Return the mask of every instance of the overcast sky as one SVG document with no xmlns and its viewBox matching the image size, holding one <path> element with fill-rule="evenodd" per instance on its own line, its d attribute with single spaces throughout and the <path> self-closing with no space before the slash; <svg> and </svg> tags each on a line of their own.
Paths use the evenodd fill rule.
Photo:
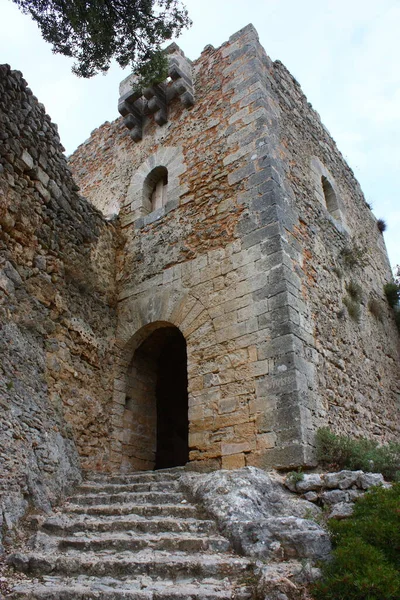
<svg viewBox="0 0 400 600">
<path fill-rule="evenodd" d="M 178 43 L 189 58 L 196 59 L 206 44 L 219 46 L 232 34 L 250 22 L 255 25 L 263 45 L 271 58 L 281 60 L 300 83 L 308 99 L 319 113 L 360 182 L 368 202 L 372 204 L 376 217 L 385 219 L 388 226 L 385 237 L 392 265 L 400 263 L 400 205 L 399 184 L 400 146 L 400 0 L 185 0 L 194 25 L 178 39 Z M 106 76 L 100 75 L 90 80 L 79 79 L 71 73 L 72 60 L 52 54 L 51 47 L 42 40 L 38 29 L 28 16 L 23 15 L 11 0 L 0 0 L 0 61 L 22 71 L 34 93 L 45 106 L 48 113 L 58 125 L 62 141 L 68 155 L 89 136 L 91 131 L 107 120 L 111 121 L 117 117 L 118 83 L 129 73 L 114 66 Z"/>
</svg>

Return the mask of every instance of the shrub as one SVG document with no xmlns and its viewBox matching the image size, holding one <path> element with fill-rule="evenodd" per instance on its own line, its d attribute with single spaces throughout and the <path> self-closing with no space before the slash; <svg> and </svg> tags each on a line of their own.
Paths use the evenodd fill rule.
<svg viewBox="0 0 400 600">
<path fill-rule="evenodd" d="M 387 225 L 385 221 L 382 219 L 378 219 L 377 222 L 377 226 L 379 231 L 382 233 L 387 229 Z"/>
<path fill-rule="evenodd" d="M 347 246 L 342 249 L 340 253 L 340 256 L 342 263 L 345 267 L 352 268 L 358 266 L 362 267 L 367 264 L 366 253 L 367 252 L 365 247 L 358 246 L 356 243 L 352 246 Z"/>
<path fill-rule="evenodd" d="M 354 302 L 361 302 L 362 298 L 362 287 L 354 281 L 352 280 L 346 285 L 346 289 L 349 295 Z"/>
<path fill-rule="evenodd" d="M 382 321 L 383 315 L 383 313 L 381 305 L 379 301 L 375 298 L 370 298 L 368 302 L 368 309 L 371 314 L 378 320 Z"/>
<path fill-rule="evenodd" d="M 394 315 L 396 324 L 399 331 L 400 333 L 400 309 L 396 310 L 395 309 Z"/>
<path fill-rule="evenodd" d="M 400 474 L 400 443 L 392 442 L 386 445 L 379 446 L 376 441 L 365 438 L 356 439 L 343 435 L 336 435 L 327 428 L 322 428 L 317 431 L 316 442 L 317 459 L 319 463 L 326 465 L 332 465 L 338 468 L 361 469 L 365 471 L 381 472 L 387 480 L 395 480 L 399 478 Z"/>
<path fill-rule="evenodd" d="M 400 596 L 400 484 L 395 484 L 391 489 L 377 488 L 369 492 L 355 504 L 354 512 L 351 518 L 341 521 L 331 520 L 329 524 L 335 548 L 331 562 L 325 564 L 322 569 L 323 578 L 313 586 L 313 594 L 316 600 L 397 600 Z"/>
<path fill-rule="evenodd" d="M 388 301 L 389 305 L 393 308 L 399 303 L 400 299 L 400 290 L 398 285 L 394 282 L 390 282 L 384 285 L 384 292 Z"/>
<path fill-rule="evenodd" d="M 294 485 L 295 485 L 299 482 L 304 480 L 304 473 L 299 470 L 300 471 L 292 471 L 287 474 L 286 478 Z"/>
<path fill-rule="evenodd" d="M 343 298 L 343 303 L 346 307 L 349 315 L 354 321 L 359 322 L 361 317 L 361 308 L 359 302 L 354 300 L 349 296 L 347 296 Z"/>
</svg>

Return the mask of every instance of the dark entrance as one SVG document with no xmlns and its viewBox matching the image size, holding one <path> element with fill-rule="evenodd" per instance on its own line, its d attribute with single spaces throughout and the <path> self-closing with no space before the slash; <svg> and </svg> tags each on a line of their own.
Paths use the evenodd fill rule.
<svg viewBox="0 0 400 600">
<path fill-rule="evenodd" d="M 187 362 L 186 341 L 178 328 L 167 323 L 151 323 L 138 333 L 144 339 L 134 352 L 126 375 L 125 404 L 123 415 L 123 428 L 121 436 L 122 452 L 121 470 L 144 470 L 165 468 L 184 465 L 188 460 L 188 421 Z"/>
<path fill-rule="evenodd" d="M 157 434 L 156 469 L 184 465 L 188 460 L 188 407 L 187 376 L 187 363 L 186 342 L 180 331 L 176 328 L 168 328 L 161 330 L 164 334 L 164 339 L 158 361 L 156 392 L 157 412 Z"/>
</svg>

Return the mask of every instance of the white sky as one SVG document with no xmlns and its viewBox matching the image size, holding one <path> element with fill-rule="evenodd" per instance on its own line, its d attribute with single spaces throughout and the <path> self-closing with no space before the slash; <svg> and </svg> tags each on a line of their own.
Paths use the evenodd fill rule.
<svg viewBox="0 0 400 600">
<path fill-rule="evenodd" d="M 250 22 L 256 27 L 263 45 L 271 58 L 281 60 L 300 83 L 308 99 L 319 113 L 360 182 L 368 202 L 372 204 L 376 217 L 385 219 L 388 226 L 385 237 L 392 265 L 400 263 L 400 242 L 396 238 L 400 233 L 399 169 L 400 161 L 400 0 L 185 0 L 194 25 L 177 40 L 187 57 L 196 59 L 206 44 L 219 46 L 235 32 Z M 58 124 L 61 138 L 68 155 L 89 136 L 91 131 L 107 120 L 111 121 L 117 117 L 118 84 L 129 73 L 114 66 L 106 76 L 100 75 L 90 80 L 79 79 L 71 73 L 72 60 L 52 54 L 51 47 L 42 40 L 39 30 L 29 17 L 22 14 L 11 0 L 0 0 L 0 62 L 22 71 L 34 93 L 45 106 L 53 121 Z"/>
</svg>

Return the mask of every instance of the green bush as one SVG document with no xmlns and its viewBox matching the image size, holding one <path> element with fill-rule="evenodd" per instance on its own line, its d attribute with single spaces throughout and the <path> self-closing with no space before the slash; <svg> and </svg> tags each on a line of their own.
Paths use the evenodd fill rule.
<svg viewBox="0 0 400 600">
<path fill-rule="evenodd" d="M 354 514 L 351 518 L 341 521 L 331 520 L 329 524 L 335 548 L 331 561 L 322 567 L 323 577 L 313 587 L 313 596 L 317 600 L 398 600 L 400 596 L 400 484 L 394 484 L 391 489 L 377 488 L 369 492 L 355 504 Z"/>
<path fill-rule="evenodd" d="M 399 286 L 395 283 L 391 282 L 384 285 L 384 292 L 388 301 L 389 305 L 393 308 L 399 303 L 400 299 L 400 291 Z"/>
<path fill-rule="evenodd" d="M 338 468 L 361 469 L 365 471 L 370 471 L 382 473 L 386 479 L 393 480 L 399 480 L 400 476 L 400 443 L 391 442 L 386 445 L 379 446 L 376 441 L 363 438 L 355 439 L 347 436 L 334 434 L 327 428 L 322 428 L 317 431 L 316 440 L 316 449 L 318 462 L 325 465 L 331 465 Z"/>
<path fill-rule="evenodd" d="M 394 311 L 394 315 L 396 324 L 399 331 L 400 333 L 400 309 L 398 309 Z"/>
<path fill-rule="evenodd" d="M 377 298 L 371 297 L 368 302 L 368 309 L 369 311 L 377 320 L 382 321 L 383 317 L 383 312 L 381 304 Z"/>
<path fill-rule="evenodd" d="M 297 471 L 292 471 L 287 474 L 286 478 L 294 485 L 295 485 L 299 482 L 304 480 L 304 473 L 299 470 Z"/>
<path fill-rule="evenodd" d="M 362 298 L 362 288 L 359 284 L 352 280 L 347 283 L 346 288 L 349 295 L 351 299 L 355 302 L 361 302 Z"/>
<path fill-rule="evenodd" d="M 361 317 L 361 307 L 359 301 L 354 300 L 349 296 L 347 296 L 343 298 L 343 303 L 346 307 L 349 315 L 354 321 L 359 322 Z"/>
</svg>

